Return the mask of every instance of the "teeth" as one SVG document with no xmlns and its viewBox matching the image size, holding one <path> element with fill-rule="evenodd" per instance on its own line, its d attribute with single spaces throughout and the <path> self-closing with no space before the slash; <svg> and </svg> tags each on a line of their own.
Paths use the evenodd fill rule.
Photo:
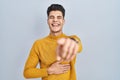
<svg viewBox="0 0 120 80">
<path fill-rule="evenodd" d="M 59 26 L 59 24 L 51 24 L 54 26 Z"/>
<path fill-rule="evenodd" d="M 53 23 L 53 25 L 58 25 L 58 23 Z"/>
</svg>

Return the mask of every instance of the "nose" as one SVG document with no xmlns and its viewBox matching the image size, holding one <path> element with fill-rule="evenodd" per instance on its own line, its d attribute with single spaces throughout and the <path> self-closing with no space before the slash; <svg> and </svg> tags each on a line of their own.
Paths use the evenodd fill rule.
<svg viewBox="0 0 120 80">
<path fill-rule="evenodd" d="M 56 22 L 56 21 L 59 19 L 55 18 L 52 20 Z"/>
</svg>

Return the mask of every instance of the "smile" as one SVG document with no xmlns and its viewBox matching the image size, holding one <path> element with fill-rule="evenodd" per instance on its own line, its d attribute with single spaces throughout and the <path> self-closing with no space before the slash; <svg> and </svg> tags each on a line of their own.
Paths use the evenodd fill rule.
<svg viewBox="0 0 120 80">
<path fill-rule="evenodd" d="M 57 23 L 51 25 L 54 27 L 57 27 L 61 25 L 59 24 L 55 24 Z"/>
</svg>

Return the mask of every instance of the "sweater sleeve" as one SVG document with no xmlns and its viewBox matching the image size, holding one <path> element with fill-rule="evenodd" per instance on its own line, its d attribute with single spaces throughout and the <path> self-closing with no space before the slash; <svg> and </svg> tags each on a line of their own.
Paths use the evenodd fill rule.
<svg viewBox="0 0 120 80">
<path fill-rule="evenodd" d="M 76 39 L 76 41 L 78 44 L 79 45 L 78 52 L 79 54 L 82 50 L 82 45 L 81 41 L 79 37 L 75 35 L 71 35 L 70 37 L 69 35 L 69 38 L 73 38 L 75 41 Z"/>
<path fill-rule="evenodd" d="M 36 78 L 48 76 L 47 69 L 48 68 L 39 68 L 41 69 L 37 68 L 36 67 L 39 62 L 39 56 L 38 58 L 39 53 L 38 48 L 37 44 L 38 46 L 37 42 L 37 40 L 33 45 L 30 52 L 29 56 L 25 64 L 24 70 L 24 74 L 23 72 L 25 78 Z"/>
</svg>

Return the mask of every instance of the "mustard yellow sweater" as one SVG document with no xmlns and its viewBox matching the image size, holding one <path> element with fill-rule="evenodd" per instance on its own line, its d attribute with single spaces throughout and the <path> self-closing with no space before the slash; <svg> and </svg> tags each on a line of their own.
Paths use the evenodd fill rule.
<svg viewBox="0 0 120 80">
<path fill-rule="evenodd" d="M 60 34 L 62 35 L 55 36 L 49 35 L 46 37 L 42 39 L 36 40 L 32 47 L 28 58 L 25 65 L 24 70 L 24 77 L 27 78 L 40 78 L 41 76 L 42 80 L 76 80 L 75 64 L 75 59 L 70 62 L 71 68 L 69 71 L 63 74 L 59 74 L 55 75 L 56 74 L 50 75 L 48 75 L 47 70 L 47 69 L 50 65 L 56 61 L 56 54 L 57 40 L 60 38 L 66 38 L 70 37 L 71 39 L 71 37 L 75 39 L 79 40 L 79 48 L 78 52 L 80 52 L 82 50 L 82 46 L 80 40 L 77 36 L 73 35 L 74 36 L 67 36 L 64 34 Z M 36 68 L 36 67 L 38 63 L 40 64 L 40 68 Z"/>
</svg>

